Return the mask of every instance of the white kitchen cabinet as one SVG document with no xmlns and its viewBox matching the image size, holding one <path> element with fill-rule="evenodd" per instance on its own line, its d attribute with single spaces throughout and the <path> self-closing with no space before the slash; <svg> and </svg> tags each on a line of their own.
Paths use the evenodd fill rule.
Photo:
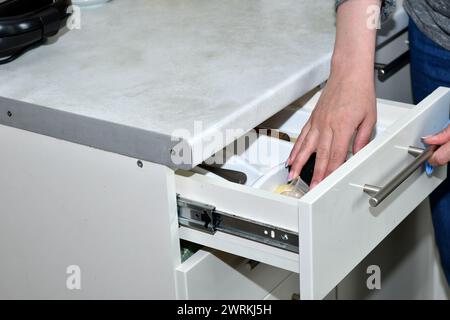
<svg viewBox="0 0 450 320">
<path fill-rule="evenodd" d="M 366 183 L 383 184 L 414 159 L 407 151 L 407 146 L 420 146 L 420 137 L 435 131 L 444 124 L 450 103 L 450 90 L 441 88 L 417 107 L 379 100 L 379 132 L 370 144 L 300 200 L 198 174 L 190 176 L 175 174 L 165 167 L 88 147 L 1 125 L 0 144 L 5 153 L 2 157 L 1 193 L 3 201 L 0 250 L 4 259 L 1 265 L 2 297 L 72 298 L 169 297 L 204 297 L 202 288 L 211 288 L 214 271 L 202 280 L 197 270 L 217 265 L 224 267 L 224 261 L 207 254 L 203 257 L 198 253 L 181 265 L 178 238 L 184 239 L 234 255 L 262 262 L 264 278 L 271 283 L 251 286 L 252 276 L 243 275 L 249 285 L 246 297 L 263 298 L 292 271 L 300 274 L 299 292 L 302 299 L 323 298 L 409 214 L 445 177 L 445 168 L 438 169 L 430 178 L 420 168 L 376 208 L 369 207 L 369 197 L 361 187 Z M 214 212 L 223 212 L 250 223 L 267 227 L 269 236 L 256 241 L 220 231 L 209 233 L 186 227 L 179 228 L 176 211 L 177 194 L 181 197 L 214 206 Z M 70 265 L 79 265 L 83 273 L 83 290 L 67 290 L 65 269 Z M 294 252 L 283 248 L 280 229 L 299 236 L 299 248 Z M 294 112 L 288 108 L 284 111 L 299 120 L 309 113 L 316 97 L 308 105 Z M 229 283 L 245 283 L 228 267 Z M 274 236 L 281 245 L 273 247 L 271 230 L 276 232 Z M 230 292 L 220 291 L 216 297 L 231 297 Z M 287 120 L 282 130 L 291 131 Z M 55 223 L 59 228 L 48 228 Z"/>
<path fill-rule="evenodd" d="M 382 25 L 382 27 L 378 32 L 377 43 L 377 47 L 375 59 L 377 65 L 383 65 L 387 67 L 383 68 L 388 73 L 383 75 L 382 71 L 378 70 L 375 76 L 377 96 L 379 98 L 391 100 L 399 102 L 412 103 L 413 101 L 409 62 L 408 22 L 409 18 L 403 8 L 403 0 L 397 0 L 397 9 L 391 18 Z"/>
<path fill-rule="evenodd" d="M 406 29 L 394 36 L 389 40 L 379 45 L 376 52 L 376 61 L 378 64 L 391 65 L 391 68 L 397 69 L 385 78 L 379 76 L 380 71 L 376 71 L 375 81 L 376 87 L 377 97 L 394 101 L 408 103 L 412 103 L 413 101 L 409 57 L 408 31 Z"/>
</svg>

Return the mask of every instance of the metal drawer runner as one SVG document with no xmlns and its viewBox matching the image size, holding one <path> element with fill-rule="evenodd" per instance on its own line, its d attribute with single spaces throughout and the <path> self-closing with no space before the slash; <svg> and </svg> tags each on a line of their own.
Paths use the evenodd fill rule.
<svg viewBox="0 0 450 320">
<path fill-rule="evenodd" d="M 205 232 L 210 234 L 214 234 L 218 231 L 233 235 L 288 251 L 298 253 L 299 251 L 299 242 L 298 233 L 276 227 L 255 221 L 242 218 L 229 213 L 221 212 L 211 205 L 183 198 L 178 195 L 177 198 L 178 216 L 179 224 L 182 226 Z"/>
</svg>

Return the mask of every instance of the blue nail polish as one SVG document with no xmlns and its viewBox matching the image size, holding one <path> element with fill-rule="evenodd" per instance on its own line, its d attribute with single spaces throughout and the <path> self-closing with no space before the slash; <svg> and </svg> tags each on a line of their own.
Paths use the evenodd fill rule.
<svg viewBox="0 0 450 320">
<path fill-rule="evenodd" d="M 433 174 L 434 168 L 429 162 L 426 162 L 425 169 L 427 176 L 431 176 Z"/>
</svg>

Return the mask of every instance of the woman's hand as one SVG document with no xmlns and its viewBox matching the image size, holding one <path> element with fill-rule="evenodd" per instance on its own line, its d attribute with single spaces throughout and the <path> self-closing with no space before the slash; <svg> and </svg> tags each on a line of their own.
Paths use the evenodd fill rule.
<svg viewBox="0 0 450 320">
<path fill-rule="evenodd" d="M 441 166 L 445 165 L 450 162 L 450 125 L 439 133 L 435 135 L 423 138 L 424 142 L 430 145 L 436 145 L 440 146 L 433 154 L 429 161 L 432 166 Z"/>
<path fill-rule="evenodd" d="M 311 189 L 346 161 L 352 137 L 355 136 L 352 148 L 354 154 L 364 147 L 370 140 L 376 121 L 376 103 L 372 72 L 368 76 L 364 74 L 359 75 L 355 74 L 351 78 L 348 74 L 344 75 L 333 74 L 327 84 L 313 113 L 298 138 L 287 162 L 291 167 L 289 179 L 297 177 L 312 153 L 316 152 L 316 160 L 313 178 L 311 184 Z"/>
</svg>

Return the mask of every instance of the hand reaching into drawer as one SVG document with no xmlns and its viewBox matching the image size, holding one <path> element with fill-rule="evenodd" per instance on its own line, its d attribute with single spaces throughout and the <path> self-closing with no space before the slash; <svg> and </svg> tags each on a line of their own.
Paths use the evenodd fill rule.
<svg viewBox="0 0 450 320">
<path fill-rule="evenodd" d="M 353 145 L 353 153 L 357 152 L 369 142 L 376 120 L 376 111 L 375 94 L 372 84 L 362 85 L 358 80 L 346 79 L 336 76 L 331 78 L 323 92 L 316 107 L 307 123 L 304 127 L 289 157 L 287 164 L 291 166 L 289 180 L 296 178 L 300 173 L 311 154 L 317 152 L 313 178 L 311 184 L 311 189 L 341 165 L 346 160 L 350 143 L 353 135 L 357 133 Z"/>
<path fill-rule="evenodd" d="M 373 69 L 375 52 L 375 46 L 376 28 L 368 27 L 367 22 L 367 6 L 379 4 L 379 1 L 369 0 L 346 2 L 340 6 L 337 15 L 337 23 L 336 40 L 329 80 L 315 109 L 300 135 L 287 162 L 292 168 L 288 179 L 295 179 L 300 173 L 304 165 L 312 153 L 316 152 L 317 156 L 311 188 L 313 188 L 322 180 L 345 162 L 351 139 L 356 134 L 353 146 L 353 153 L 357 152 L 369 142 L 376 122 L 376 108 Z"/>
</svg>

